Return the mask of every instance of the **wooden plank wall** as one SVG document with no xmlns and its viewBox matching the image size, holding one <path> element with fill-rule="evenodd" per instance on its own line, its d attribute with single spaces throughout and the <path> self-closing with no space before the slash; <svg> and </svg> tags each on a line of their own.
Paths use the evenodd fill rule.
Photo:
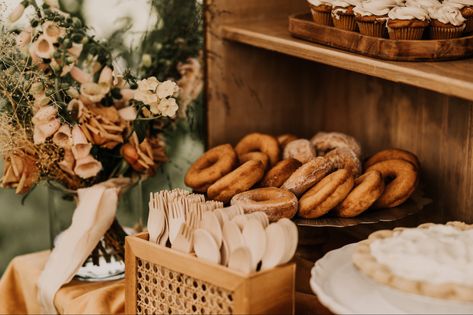
<svg viewBox="0 0 473 315">
<path fill-rule="evenodd" d="M 386 147 L 400 147 L 414 152 L 419 156 L 423 167 L 423 183 L 428 194 L 434 201 L 435 216 L 440 220 L 455 219 L 473 223 L 473 151 L 472 134 L 473 102 L 451 97 L 426 90 L 380 79 L 244 45 L 221 40 L 218 31 L 219 25 L 241 18 L 267 18 L 274 14 L 300 11 L 299 2 L 279 0 L 270 1 L 252 0 L 237 1 L 225 0 L 213 0 L 208 5 L 207 59 L 208 65 L 208 145 L 213 146 L 226 142 L 235 143 L 247 133 L 257 131 L 276 134 L 291 132 L 307 138 L 321 130 L 334 130 L 352 134 L 362 143 L 366 156 Z M 275 4 L 269 9 L 267 3 Z M 281 11 L 274 10 L 278 5 Z"/>
</svg>

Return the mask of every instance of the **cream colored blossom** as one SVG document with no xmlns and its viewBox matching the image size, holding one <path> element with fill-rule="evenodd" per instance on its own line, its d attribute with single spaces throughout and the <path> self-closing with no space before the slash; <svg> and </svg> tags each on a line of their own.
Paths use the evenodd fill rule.
<svg viewBox="0 0 473 315">
<path fill-rule="evenodd" d="M 16 188 L 16 193 L 20 194 L 28 192 L 39 180 L 40 176 L 39 170 L 36 164 L 36 158 L 24 152 L 15 152 L 4 157 L 4 167 L 3 176 L 1 179 L 1 187 L 6 188 Z"/>
<path fill-rule="evenodd" d="M 86 82 L 81 85 L 80 90 L 81 96 L 83 96 L 83 100 L 81 97 L 81 99 L 85 104 L 89 104 L 96 103 L 100 102 L 110 90 L 110 87 L 106 85 L 108 84 L 102 83 Z"/>
<path fill-rule="evenodd" d="M 136 90 L 133 97 L 135 100 L 143 102 L 144 104 L 152 106 L 153 104 L 157 105 L 158 100 L 158 96 L 153 91 L 149 90 L 137 89 L 139 90 Z"/>
<path fill-rule="evenodd" d="M 55 52 L 55 48 L 54 47 L 53 42 L 51 42 L 49 38 L 44 35 L 40 35 L 33 44 L 33 50 L 36 55 L 37 56 L 44 59 L 50 59 L 54 53 Z"/>
<path fill-rule="evenodd" d="M 155 92 L 159 84 L 159 82 L 156 77 L 153 77 L 153 76 L 146 79 L 141 80 L 137 82 L 138 86 L 138 90 L 151 91 Z"/>
<path fill-rule="evenodd" d="M 16 36 L 16 43 L 17 47 L 23 50 L 27 50 L 26 49 L 31 42 L 32 36 L 32 29 L 31 27 L 27 27 Z"/>
<path fill-rule="evenodd" d="M 87 156 L 81 159 L 76 160 L 76 164 L 74 168 L 74 173 L 78 176 L 84 179 L 90 178 L 95 176 L 101 171 L 102 167 L 102 163 L 94 158 L 90 155 Z"/>
<path fill-rule="evenodd" d="M 157 88 L 157 94 L 160 99 L 163 99 L 168 97 L 175 96 L 179 90 L 179 88 L 175 82 L 170 80 L 167 80 L 167 81 L 160 83 Z"/>
<path fill-rule="evenodd" d="M 174 98 L 171 98 L 167 99 L 162 99 L 157 108 L 158 110 L 163 116 L 174 117 L 178 109 L 178 106 L 175 99 Z"/>
<path fill-rule="evenodd" d="M 25 6 L 23 4 L 19 4 L 12 12 L 9 16 L 9 20 L 12 24 L 13 23 L 19 20 L 22 16 L 25 10 Z"/>
<path fill-rule="evenodd" d="M 59 38 L 64 36 L 65 32 L 64 28 L 59 27 L 57 24 L 51 21 L 45 21 L 42 26 L 43 34 L 50 42 L 55 43 L 57 42 Z"/>
</svg>

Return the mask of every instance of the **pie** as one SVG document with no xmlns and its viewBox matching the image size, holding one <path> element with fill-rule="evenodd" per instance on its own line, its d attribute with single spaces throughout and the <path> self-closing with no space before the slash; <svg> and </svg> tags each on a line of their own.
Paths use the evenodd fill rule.
<svg viewBox="0 0 473 315">
<path fill-rule="evenodd" d="M 392 230 L 383 230 L 372 233 L 367 240 L 358 243 L 353 256 L 353 262 L 357 269 L 377 282 L 408 292 L 437 298 L 473 302 L 473 226 L 460 222 L 450 222 L 444 225 L 429 223 L 423 224 L 416 228 L 396 228 Z"/>
</svg>

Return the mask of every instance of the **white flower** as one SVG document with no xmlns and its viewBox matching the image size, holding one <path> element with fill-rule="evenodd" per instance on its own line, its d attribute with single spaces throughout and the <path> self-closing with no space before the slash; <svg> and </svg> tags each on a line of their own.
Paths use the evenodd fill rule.
<svg viewBox="0 0 473 315">
<path fill-rule="evenodd" d="M 80 88 L 80 93 L 85 99 L 91 103 L 97 103 L 101 101 L 109 91 L 109 87 L 105 84 L 101 83 L 98 84 L 93 82 L 86 82 L 88 83 L 83 83 Z"/>
<path fill-rule="evenodd" d="M 160 99 L 163 99 L 167 97 L 174 96 L 179 90 L 179 88 L 175 82 L 170 80 L 167 80 L 167 81 L 160 83 L 157 88 L 157 94 Z"/>
<path fill-rule="evenodd" d="M 159 82 L 156 77 L 149 77 L 149 78 L 141 80 L 137 82 L 138 86 L 138 90 L 147 91 L 155 91 L 159 84 Z"/>
<path fill-rule="evenodd" d="M 40 35 L 34 43 L 33 47 L 35 54 L 39 57 L 44 59 L 48 59 L 52 56 L 55 51 L 55 49 L 52 42 L 44 35 Z"/>
<path fill-rule="evenodd" d="M 134 93 L 134 97 L 133 97 L 135 100 L 143 102 L 145 104 L 150 105 L 157 104 L 158 100 L 158 99 L 157 95 L 153 92 L 148 90 L 143 90 L 139 89 Z"/>
<path fill-rule="evenodd" d="M 174 117 L 178 109 L 177 101 L 173 98 L 169 98 L 167 99 L 162 99 L 158 106 L 157 107 L 158 110 L 163 116 Z"/>
</svg>

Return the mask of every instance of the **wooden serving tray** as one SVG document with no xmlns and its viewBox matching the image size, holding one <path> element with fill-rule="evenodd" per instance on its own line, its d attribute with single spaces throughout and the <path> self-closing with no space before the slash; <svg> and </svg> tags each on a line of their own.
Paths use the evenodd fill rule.
<svg viewBox="0 0 473 315">
<path fill-rule="evenodd" d="M 310 13 L 304 14 L 297 14 L 289 16 L 289 31 L 292 36 L 313 42 L 376 58 L 387 60 L 402 61 L 433 61 L 459 59 L 465 58 L 473 56 L 473 35 L 465 36 L 460 38 L 445 40 L 393 40 L 362 35 L 360 33 L 348 31 L 329 26 L 320 25 L 313 22 Z"/>
</svg>

